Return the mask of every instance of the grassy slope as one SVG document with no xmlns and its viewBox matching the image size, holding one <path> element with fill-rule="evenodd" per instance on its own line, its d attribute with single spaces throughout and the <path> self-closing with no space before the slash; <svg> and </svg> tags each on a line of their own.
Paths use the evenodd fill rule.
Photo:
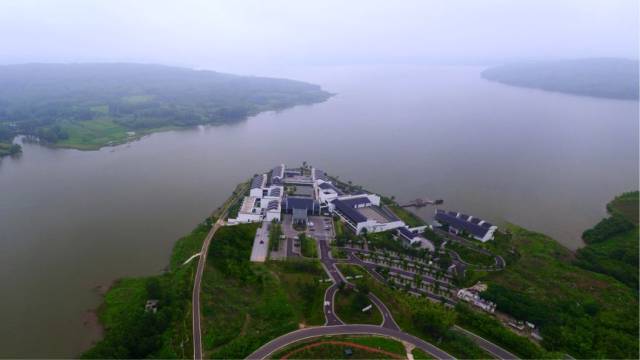
<svg viewBox="0 0 640 360">
<path fill-rule="evenodd" d="M 479 265 L 484 266 L 490 266 L 495 265 L 495 257 L 481 253 L 473 250 L 461 245 L 454 242 L 449 242 L 446 246 L 447 248 L 456 252 L 465 261 L 471 264 Z"/>
<path fill-rule="evenodd" d="M 389 205 L 388 208 L 410 227 L 416 227 L 421 226 L 426 224 L 423 220 L 413 213 L 406 209 L 401 207 L 396 204 L 392 205 Z"/>
<path fill-rule="evenodd" d="M 324 324 L 322 312 L 322 296 L 326 285 L 320 285 L 319 280 L 324 277 L 321 267 L 316 261 L 304 261 L 277 263 L 253 264 L 248 261 L 257 224 L 242 224 L 237 226 L 221 228 L 214 238 L 203 281 L 203 345 L 208 356 L 218 358 L 238 358 L 245 357 L 263 344 L 276 337 L 296 329 L 302 324 Z"/>
<path fill-rule="evenodd" d="M 486 277 L 491 286 L 485 296 L 497 302 L 500 310 L 505 311 L 519 318 L 532 321 L 542 326 L 542 333 L 545 339 L 543 344 L 550 350 L 565 351 L 575 356 L 588 357 L 636 357 L 638 353 L 637 333 L 638 329 L 638 298 L 634 292 L 610 277 L 582 269 L 572 264 L 573 254 L 568 250 L 546 236 L 514 226 L 507 227 L 513 234 L 510 245 L 516 248 L 520 257 L 515 261 L 510 261 L 506 271 L 493 273 Z"/>
<path fill-rule="evenodd" d="M 334 307 L 338 317 L 346 323 L 351 324 L 368 324 L 379 325 L 382 321 L 382 317 L 379 311 L 374 304 L 369 312 L 362 312 L 362 308 L 372 303 L 366 297 L 361 299 L 365 301 L 358 301 L 358 293 L 351 289 L 344 288 L 336 294 Z"/>
</svg>

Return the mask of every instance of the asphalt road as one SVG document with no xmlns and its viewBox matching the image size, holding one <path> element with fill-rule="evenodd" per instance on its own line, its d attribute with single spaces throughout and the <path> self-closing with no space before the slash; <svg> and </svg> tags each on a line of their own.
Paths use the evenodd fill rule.
<svg viewBox="0 0 640 360">
<path fill-rule="evenodd" d="M 264 345 L 248 356 L 248 359 L 264 359 L 279 349 L 298 341 L 319 336 L 357 334 L 378 335 L 391 337 L 411 344 L 437 359 L 454 359 L 454 357 L 435 346 L 425 341 L 414 336 L 395 329 L 373 325 L 338 325 L 336 326 L 328 326 L 308 328 L 303 329 L 292 332 L 275 339 Z"/>
<path fill-rule="evenodd" d="M 461 332 L 470 338 L 477 345 L 488 353 L 494 356 L 498 359 L 518 359 L 518 357 L 510 352 L 499 346 L 467 330 L 455 325 L 454 328 L 457 331 Z"/>
<path fill-rule="evenodd" d="M 192 298 L 192 322 L 193 344 L 193 353 L 196 360 L 202 359 L 202 345 L 201 336 L 200 313 L 200 300 L 201 280 L 206 262 L 209 245 L 215 233 L 222 225 L 222 220 L 224 217 L 223 215 L 214 225 L 204 240 L 199 259 L 195 277 Z"/>
</svg>

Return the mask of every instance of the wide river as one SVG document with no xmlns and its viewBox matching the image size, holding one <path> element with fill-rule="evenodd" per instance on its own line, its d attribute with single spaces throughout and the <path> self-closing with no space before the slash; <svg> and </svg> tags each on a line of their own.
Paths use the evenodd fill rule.
<svg viewBox="0 0 640 360">
<path fill-rule="evenodd" d="M 325 103 L 260 114 L 238 124 L 153 134 L 133 143 L 95 151 L 61 150 L 26 144 L 21 158 L 1 160 L 0 169 L 0 357 L 76 357 L 100 335 L 88 312 L 101 303 L 99 288 L 120 277 L 159 273 L 166 265 L 174 241 L 189 230 L 228 197 L 235 184 L 280 162 L 296 166 L 304 161 L 367 188 L 405 201 L 420 197 L 443 198 L 447 209 L 457 209 L 501 223 L 511 222 L 551 235 L 573 250 L 581 244 L 580 233 L 605 215 L 605 203 L 618 193 L 638 188 L 639 137 L 638 102 L 596 99 L 507 86 L 482 80 L 479 67 L 446 67 L 371 66 L 300 69 L 274 74 L 316 83 L 337 94 Z M 425 215 L 434 209 L 425 207 L 418 212 Z"/>
</svg>

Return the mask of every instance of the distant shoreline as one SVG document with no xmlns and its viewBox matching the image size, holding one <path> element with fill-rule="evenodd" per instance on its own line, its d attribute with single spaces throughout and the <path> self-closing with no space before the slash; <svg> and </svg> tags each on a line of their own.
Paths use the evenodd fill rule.
<svg viewBox="0 0 640 360">
<path fill-rule="evenodd" d="M 486 80 L 512 86 L 536 89 L 545 91 L 597 98 L 631 101 L 639 101 L 638 82 L 638 60 L 608 59 L 585 59 L 539 62 L 527 62 L 502 65 L 488 68 L 481 72 L 481 77 Z"/>
</svg>

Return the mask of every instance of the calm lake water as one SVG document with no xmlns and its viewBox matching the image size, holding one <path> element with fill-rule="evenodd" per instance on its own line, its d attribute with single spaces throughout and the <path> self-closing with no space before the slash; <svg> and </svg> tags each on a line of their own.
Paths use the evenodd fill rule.
<svg viewBox="0 0 640 360">
<path fill-rule="evenodd" d="M 605 215 L 604 205 L 617 193 L 638 188 L 638 102 L 580 97 L 506 86 L 481 80 L 478 67 L 328 67 L 312 69 L 294 69 L 276 75 L 311 81 L 338 95 L 323 104 L 298 107 L 277 113 L 265 113 L 238 124 L 153 134 L 133 143 L 91 152 L 53 149 L 26 144 L 22 158 L 1 160 L 0 172 L 0 357 L 67 357 L 77 355 L 100 335 L 86 312 L 100 304 L 99 286 L 106 286 L 118 277 L 156 274 L 166 266 L 173 243 L 226 199 L 237 183 L 280 162 L 299 164 L 304 160 L 331 173 L 402 201 L 419 197 L 444 198 L 446 208 L 457 209 L 501 223 L 512 222 L 551 235 L 572 250 L 580 245 L 579 234 Z M 424 215 L 434 209 L 425 208 L 418 211 Z"/>
</svg>

